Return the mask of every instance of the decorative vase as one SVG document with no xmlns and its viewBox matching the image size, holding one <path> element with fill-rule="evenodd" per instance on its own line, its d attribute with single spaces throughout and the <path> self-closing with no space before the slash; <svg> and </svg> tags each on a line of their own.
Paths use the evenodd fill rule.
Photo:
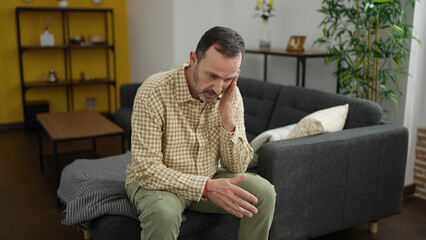
<svg viewBox="0 0 426 240">
<path fill-rule="evenodd" d="M 269 25 L 268 20 L 263 20 L 263 23 L 261 31 L 260 44 L 260 48 L 268 48 L 268 50 L 271 46 L 270 28 Z"/>
<path fill-rule="evenodd" d="M 42 35 L 41 33 L 40 40 L 40 45 L 43 46 L 54 46 L 54 38 L 53 34 L 51 34 L 49 33 L 47 27 Z"/>
</svg>

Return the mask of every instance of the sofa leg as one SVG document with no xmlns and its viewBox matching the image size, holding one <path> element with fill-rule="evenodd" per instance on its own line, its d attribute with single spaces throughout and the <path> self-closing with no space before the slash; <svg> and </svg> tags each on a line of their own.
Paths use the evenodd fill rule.
<svg viewBox="0 0 426 240">
<path fill-rule="evenodd" d="M 377 233 L 378 227 L 378 222 L 370 222 L 369 225 L 369 229 L 370 233 Z"/>
<path fill-rule="evenodd" d="M 90 240 L 91 238 L 91 237 L 90 233 L 86 230 L 83 231 L 84 235 L 84 240 Z"/>
</svg>

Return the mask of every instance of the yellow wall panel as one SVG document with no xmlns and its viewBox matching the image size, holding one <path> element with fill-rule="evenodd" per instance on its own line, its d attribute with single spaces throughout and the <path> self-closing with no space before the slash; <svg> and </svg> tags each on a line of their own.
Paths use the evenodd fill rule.
<svg viewBox="0 0 426 240">
<path fill-rule="evenodd" d="M 2 35 L 0 39 L 0 124 L 24 122 L 22 101 L 15 11 L 16 7 L 58 7 L 58 0 L 40 0 L 29 2 L 15 0 L 13 1 L 0 1 L 0 27 Z M 110 86 L 111 101 L 110 106 L 115 110 L 115 100 L 121 85 L 129 82 L 128 38 L 127 29 L 127 22 L 126 1 L 104 0 L 98 5 L 93 4 L 91 0 L 69 0 L 69 8 L 112 8 L 114 12 L 114 19 L 106 17 L 110 26 L 113 21 L 115 28 L 115 46 L 117 86 L 116 91 Z M 21 38 L 23 46 L 40 46 L 40 36 L 44 31 L 44 26 L 50 15 L 49 32 L 55 35 L 55 45 L 64 45 L 63 19 L 60 12 L 25 12 L 21 17 Z M 42 81 L 43 77 L 47 77 L 49 68 L 53 66 L 59 81 L 64 81 L 66 76 L 64 58 L 65 51 L 60 49 L 48 50 L 29 50 L 23 54 L 24 76 L 26 82 Z M 111 67 L 110 78 L 114 78 L 113 59 L 110 53 L 109 61 L 105 58 L 107 49 L 93 49 L 87 50 L 71 49 L 72 77 L 75 82 L 80 81 L 80 72 L 84 71 L 86 77 L 95 78 L 107 78 L 106 67 L 108 61 Z M 70 22 L 70 37 L 82 36 L 87 40 L 92 35 L 105 35 L 108 30 L 108 44 L 112 43 L 112 29 L 106 29 L 104 24 L 105 18 L 103 13 L 83 13 L 71 12 L 69 16 Z M 108 111 L 107 85 L 86 85 L 74 87 L 74 110 L 88 109 L 87 98 L 96 98 L 95 110 L 103 112 Z M 54 87 L 56 88 L 29 89 L 26 95 L 27 101 L 36 100 L 48 100 L 51 112 L 67 111 L 67 101 L 66 87 Z"/>
</svg>

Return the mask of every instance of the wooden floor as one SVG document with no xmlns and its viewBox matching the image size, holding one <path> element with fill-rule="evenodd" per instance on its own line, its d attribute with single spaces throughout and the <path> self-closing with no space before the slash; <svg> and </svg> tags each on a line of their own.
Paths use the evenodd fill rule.
<svg viewBox="0 0 426 240">
<path fill-rule="evenodd" d="M 60 224 L 63 217 L 61 210 L 57 208 L 56 193 L 56 186 L 54 182 L 52 160 L 48 157 L 45 162 L 45 170 L 41 173 L 38 152 L 37 138 L 35 132 L 26 133 L 20 130 L 0 131 L 0 239 L 10 240 L 37 239 L 50 240 L 65 239 L 83 239 L 83 233 L 73 228 Z M 404 200 L 402 214 L 390 217 L 379 221 L 378 233 L 372 234 L 368 232 L 368 224 L 359 225 L 342 231 L 318 238 L 316 240 L 335 240 L 340 239 L 359 240 L 363 239 L 380 240 L 426 240 L 426 201 L 415 197 L 409 197 Z M 99 138 L 97 146 L 99 157 L 121 154 L 120 137 Z M 90 141 L 80 141 L 78 142 L 64 143 L 59 146 L 59 153 L 79 150 L 89 150 L 92 146 Z M 88 152 L 78 154 L 61 156 L 61 163 L 62 167 L 76 158 L 92 158 L 92 153 Z M 48 154 L 52 152 L 52 146 L 45 135 L 43 141 L 44 151 Z"/>
</svg>

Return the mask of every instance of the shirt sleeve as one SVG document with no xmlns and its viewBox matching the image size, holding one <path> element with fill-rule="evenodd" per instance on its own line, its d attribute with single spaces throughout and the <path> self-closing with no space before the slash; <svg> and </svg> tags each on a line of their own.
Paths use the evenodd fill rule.
<svg viewBox="0 0 426 240">
<path fill-rule="evenodd" d="M 161 116 L 161 111 L 154 103 L 158 101 L 150 99 L 150 104 L 140 97 L 135 99 L 132 117 L 132 139 L 131 143 L 132 159 L 132 169 L 135 180 L 140 186 L 146 189 L 163 190 L 172 192 L 186 199 L 196 201 L 200 201 L 208 177 L 186 174 L 172 169 L 163 164 L 162 141 L 163 136 L 162 131 L 164 119 Z"/>
<path fill-rule="evenodd" d="M 228 132 L 222 126 L 220 133 L 220 150 L 221 156 L 228 170 L 233 173 L 238 173 L 245 172 L 249 163 L 253 156 L 253 150 L 249 144 L 246 137 L 244 121 L 244 110 L 243 101 L 240 93 L 238 87 L 234 99 L 234 118 L 236 122 L 236 129 L 232 132 Z"/>
</svg>

